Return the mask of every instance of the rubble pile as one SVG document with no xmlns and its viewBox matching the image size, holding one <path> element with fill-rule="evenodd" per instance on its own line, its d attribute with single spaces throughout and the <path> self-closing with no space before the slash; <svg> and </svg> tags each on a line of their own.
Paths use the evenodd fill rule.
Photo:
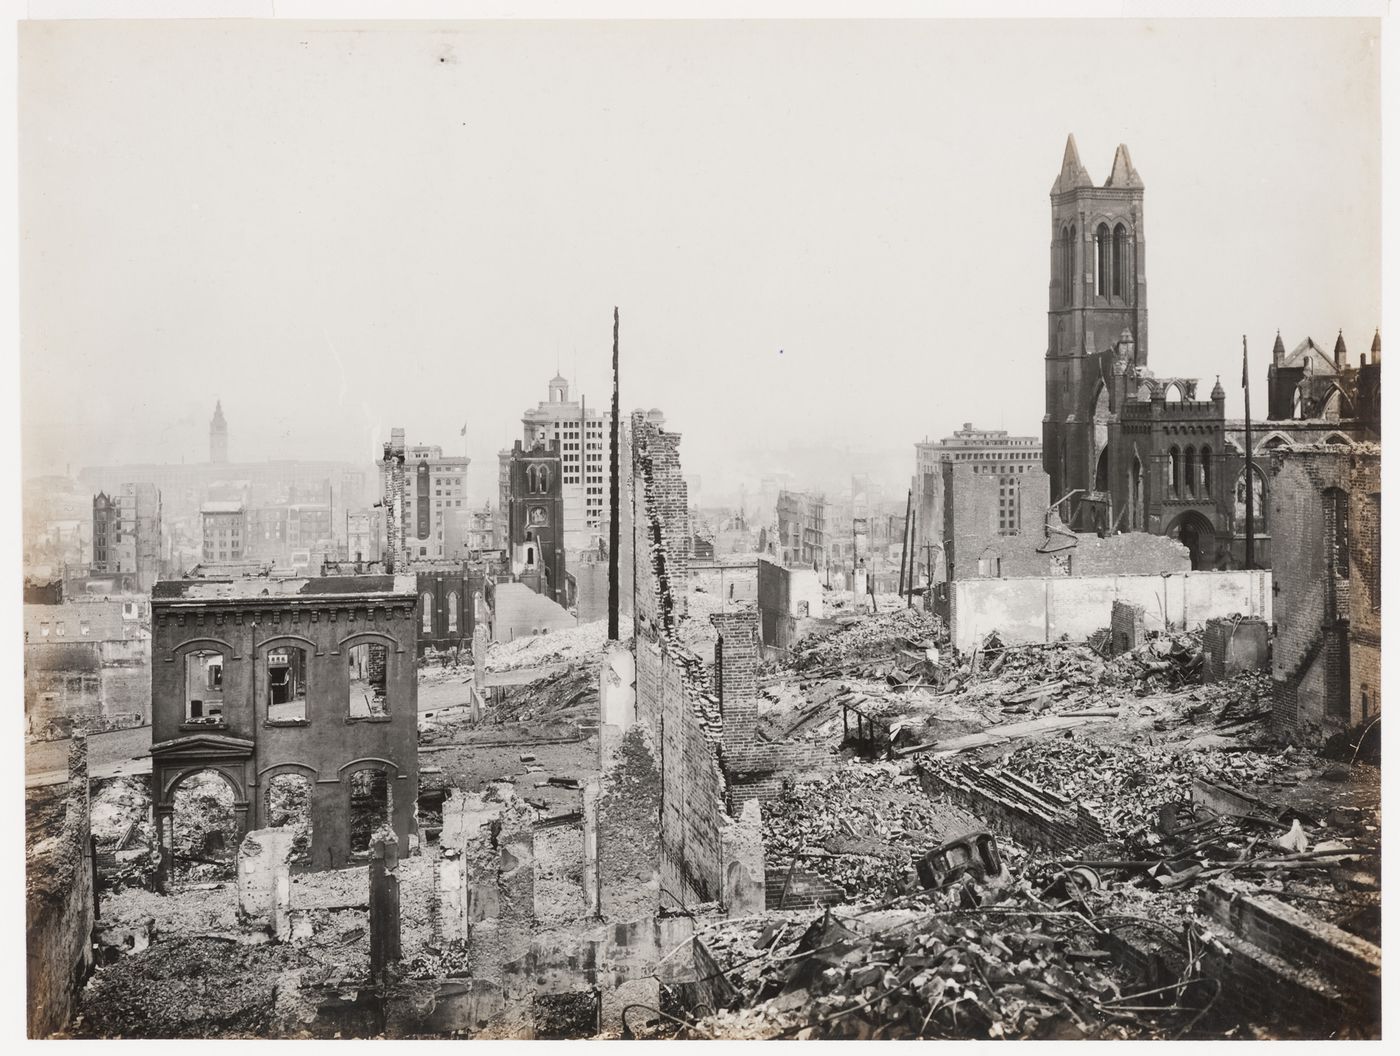
<svg viewBox="0 0 1400 1056">
<path fill-rule="evenodd" d="M 711 951 L 719 962 L 736 968 L 725 975 L 736 986 L 738 1011 L 719 1011 L 699 1021 L 689 1035 L 716 1038 L 874 1039 L 889 1038 L 1119 1039 L 1154 1036 L 1189 1026 L 1199 1007 L 1194 993 L 1178 1004 L 1144 988 L 1115 963 L 1102 941 L 1105 929 L 1080 914 L 1060 909 L 1022 887 L 991 907 L 952 906 L 947 898 L 918 896 L 921 904 L 908 909 L 874 907 L 848 916 L 828 913 L 806 924 L 773 919 L 735 940 L 715 942 Z"/>
<path fill-rule="evenodd" d="M 601 620 L 541 635 L 520 638 L 508 643 L 493 643 L 488 647 L 484 664 L 486 671 L 501 671 L 571 662 L 591 662 L 601 654 L 607 639 L 607 620 Z M 630 628 L 622 628 L 623 642 L 630 640 Z"/>
<path fill-rule="evenodd" d="M 514 688 L 502 698 L 486 708 L 483 718 L 484 723 L 495 726 L 516 723 L 568 722 L 596 716 L 598 709 L 598 669 L 596 665 L 581 663 L 571 665 L 566 671 L 539 679 L 522 687 Z"/>
<path fill-rule="evenodd" d="M 1030 742 L 1016 749 L 1004 761 L 1004 766 L 1016 775 L 1080 803 L 1098 819 L 1111 837 L 1125 838 L 1153 827 L 1164 804 L 1191 801 L 1193 779 L 1199 777 L 1236 786 L 1266 780 L 1290 765 L 1286 753 L 1211 750 L 1187 751 L 1141 745 L 1103 745 L 1076 738 L 1058 738 Z M 928 765 L 948 765 L 937 760 Z"/>
<path fill-rule="evenodd" d="M 122 1037 L 265 1037 L 272 1020 L 280 973 L 312 964 L 308 955 L 292 944 L 245 945 L 231 940 L 194 937 L 177 942 L 157 943 L 97 971 L 81 994 L 81 1010 L 72 1030 L 74 1036 L 103 1038 Z"/>
<path fill-rule="evenodd" d="M 784 867 L 793 861 L 844 888 L 849 895 L 873 895 L 906 883 L 912 875 L 912 858 L 975 825 L 975 821 L 955 808 L 933 800 L 921 790 L 911 767 L 887 762 L 852 764 L 816 780 L 794 785 L 781 796 L 763 806 L 763 834 L 766 860 L 770 869 Z"/>
<path fill-rule="evenodd" d="M 839 670 L 849 672 L 875 661 L 896 658 L 898 648 L 916 654 L 946 639 L 946 634 L 938 617 L 910 608 L 895 608 L 889 611 L 862 617 L 852 617 L 846 625 L 803 642 L 793 654 L 793 667 L 810 675 L 818 675 L 828 668 L 833 673 Z M 923 658 L 915 654 L 910 660 Z"/>
</svg>

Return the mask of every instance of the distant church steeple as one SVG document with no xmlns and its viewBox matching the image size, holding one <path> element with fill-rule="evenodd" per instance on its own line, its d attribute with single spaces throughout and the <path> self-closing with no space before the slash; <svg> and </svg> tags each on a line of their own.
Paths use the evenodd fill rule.
<svg viewBox="0 0 1400 1056">
<path fill-rule="evenodd" d="M 210 425 L 210 462 L 217 464 L 224 464 L 228 462 L 228 427 L 222 411 L 221 401 L 216 400 L 216 407 Z"/>
</svg>

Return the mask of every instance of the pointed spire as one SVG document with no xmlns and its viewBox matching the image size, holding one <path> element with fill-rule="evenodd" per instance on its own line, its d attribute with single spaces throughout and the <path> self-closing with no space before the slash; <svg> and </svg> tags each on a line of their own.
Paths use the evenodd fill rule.
<svg viewBox="0 0 1400 1056">
<path fill-rule="evenodd" d="M 1281 331 L 1277 331 L 1275 340 L 1272 350 L 1272 354 L 1275 365 L 1281 366 L 1286 354 L 1285 348 L 1281 338 Z"/>
<path fill-rule="evenodd" d="M 1067 139 L 1063 158 L 1061 171 L 1052 188 L 1052 195 L 1080 187 L 1093 187 L 1092 180 L 1080 160 L 1074 135 L 1070 133 Z"/>
<path fill-rule="evenodd" d="M 1220 376 L 1218 374 L 1211 395 L 1212 401 L 1223 401 L 1226 395 L 1220 380 Z"/>
<path fill-rule="evenodd" d="M 1108 188 L 1143 188 L 1143 183 L 1133 165 L 1126 145 L 1120 143 L 1115 153 L 1111 173 L 1104 186 Z"/>
<path fill-rule="evenodd" d="M 1374 357 L 1378 357 L 1381 351 L 1381 341 L 1378 328 L 1376 329 L 1371 347 L 1371 351 Z"/>
<path fill-rule="evenodd" d="M 1333 356 L 1335 363 L 1338 368 L 1342 368 L 1346 365 L 1347 351 L 1342 332 L 1339 328 L 1337 339 L 1334 348 Z"/>
</svg>

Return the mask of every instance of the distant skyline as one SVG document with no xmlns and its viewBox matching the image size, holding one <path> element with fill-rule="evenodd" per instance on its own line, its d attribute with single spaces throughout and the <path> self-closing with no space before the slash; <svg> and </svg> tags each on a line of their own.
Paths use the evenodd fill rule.
<svg viewBox="0 0 1400 1056">
<path fill-rule="evenodd" d="M 682 436 L 682 463 L 712 505 L 782 469 L 801 487 L 874 473 L 887 493 L 903 494 L 917 442 L 972 424 L 1038 436 L 1043 408 L 1050 189 L 1070 132 L 1093 179 L 1104 182 L 1117 143 L 1126 143 L 1144 182 L 1151 367 L 1161 373 L 1225 382 L 1228 415 L 1240 416 L 1239 335 L 1249 334 L 1254 388 L 1261 393 L 1276 328 L 1290 348 L 1309 335 L 1329 350 L 1340 328 L 1355 358 L 1380 321 L 1380 26 L 1373 20 L 550 23 L 25 23 L 19 29 L 22 440 L 26 475 L 100 463 L 207 460 L 209 419 L 218 398 L 229 422 L 231 461 L 321 457 L 370 463 L 391 428 L 471 457 L 469 501 L 495 497 L 497 450 L 512 443 L 557 366 L 596 407 L 608 401 L 612 305 L 622 310 L 623 408 L 659 406 Z"/>
</svg>

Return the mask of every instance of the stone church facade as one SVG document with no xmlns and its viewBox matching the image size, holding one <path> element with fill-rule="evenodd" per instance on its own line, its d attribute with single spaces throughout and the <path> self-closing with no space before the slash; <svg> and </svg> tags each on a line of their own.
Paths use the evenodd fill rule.
<svg viewBox="0 0 1400 1056">
<path fill-rule="evenodd" d="M 1197 569 L 1243 567 L 1245 559 L 1245 421 L 1225 418 L 1225 391 L 1218 376 L 1208 396 L 1198 393 L 1198 379 L 1159 375 L 1149 367 L 1144 186 L 1125 145 L 1118 146 L 1107 182 L 1095 187 L 1070 136 L 1051 196 L 1051 244 L 1043 463 L 1063 519 L 1076 530 L 1109 533 L 1140 531 L 1176 538 L 1186 545 Z M 1369 352 L 1352 366 L 1341 333 L 1330 355 L 1309 338 L 1287 353 L 1280 335 L 1274 342 L 1267 394 L 1256 402 L 1267 414 L 1252 421 L 1255 565 L 1270 565 L 1268 452 L 1277 447 L 1380 439 L 1380 341 L 1378 331 Z M 1222 349 L 1229 377 L 1238 360 Z"/>
</svg>

